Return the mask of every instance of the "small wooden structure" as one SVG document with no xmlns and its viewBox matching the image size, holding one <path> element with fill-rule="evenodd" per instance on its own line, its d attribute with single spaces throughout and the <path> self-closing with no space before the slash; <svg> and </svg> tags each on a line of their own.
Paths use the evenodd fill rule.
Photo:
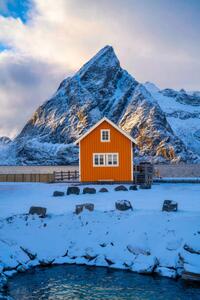
<svg viewBox="0 0 200 300">
<path fill-rule="evenodd" d="M 134 178 L 133 169 L 133 148 L 136 142 L 133 138 L 114 123 L 105 117 L 104 117 L 91 128 L 76 141 L 76 144 L 79 145 L 79 180 L 84 183 L 97 182 L 133 182 Z"/>
</svg>

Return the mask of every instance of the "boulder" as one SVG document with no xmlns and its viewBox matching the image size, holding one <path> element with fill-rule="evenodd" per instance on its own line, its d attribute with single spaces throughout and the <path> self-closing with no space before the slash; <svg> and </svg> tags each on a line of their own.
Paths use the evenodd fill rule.
<svg viewBox="0 0 200 300">
<path fill-rule="evenodd" d="M 135 185 L 131 185 L 129 188 L 129 190 L 135 191 L 136 189 L 137 191 L 137 186 Z"/>
<path fill-rule="evenodd" d="M 177 202 L 170 200 L 164 200 L 163 204 L 162 211 L 170 212 L 174 212 L 177 211 L 178 207 L 178 206 Z"/>
<path fill-rule="evenodd" d="M 76 186 L 70 186 L 72 187 L 68 187 L 67 191 L 67 195 L 73 194 L 78 195 L 80 194 L 80 188 Z"/>
<path fill-rule="evenodd" d="M 39 263 L 41 267 L 44 267 L 52 265 L 55 259 L 41 259 L 40 261 L 39 259 Z"/>
<path fill-rule="evenodd" d="M 140 189 L 151 189 L 151 184 L 141 184 L 140 187 Z"/>
<path fill-rule="evenodd" d="M 75 211 L 75 215 L 76 213 L 77 215 L 81 213 L 83 210 L 84 209 L 86 209 L 91 212 L 92 211 L 94 210 L 94 204 L 90 203 L 84 203 L 86 204 L 82 204 L 76 205 Z"/>
<path fill-rule="evenodd" d="M 184 244 L 183 249 L 184 247 L 184 250 L 191 253 L 192 254 L 196 254 L 200 255 L 200 247 L 198 247 L 198 249 L 187 244 Z"/>
<path fill-rule="evenodd" d="M 128 190 L 125 186 L 121 185 L 118 186 L 114 188 L 116 189 L 113 190 L 118 191 L 128 191 Z"/>
<path fill-rule="evenodd" d="M 53 196 L 55 197 L 64 196 L 64 192 L 60 191 L 54 191 Z"/>
<path fill-rule="evenodd" d="M 106 188 L 102 188 L 98 191 L 102 193 L 108 192 L 108 189 Z"/>
<path fill-rule="evenodd" d="M 135 255 L 139 255 L 140 254 L 148 256 L 151 255 L 150 250 L 141 248 L 136 246 L 128 245 L 127 246 L 127 250 L 131 253 Z"/>
<path fill-rule="evenodd" d="M 139 254 L 135 259 L 132 266 L 131 265 L 131 270 L 135 272 L 146 274 L 150 274 L 153 273 L 155 267 L 157 266 L 158 262 L 158 261 L 156 257 L 151 255 L 147 256 L 145 255 Z"/>
<path fill-rule="evenodd" d="M 83 190 L 83 194 L 95 194 L 96 193 L 96 189 L 95 188 L 85 187 Z"/>
<path fill-rule="evenodd" d="M 28 249 L 21 246 L 20 245 L 21 250 L 28 256 L 30 260 L 32 260 L 36 259 L 37 255 L 38 254 L 34 253 Z"/>
<path fill-rule="evenodd" d="M 43 207 L 40 207 L 32 206 L 29 211 L 29 214 L 34 215 L 34 214 L 38 215 L 38 216 L 43 218 L 47 216 L 46 215 L 47 209 Z"/>
<path fill-rule="evenodd" d="M 191 272 L 184 271 L 182 274 L 181 278 L 184 280 L 191 281 L 193 281 L 200 282 L 200 274 Z"/>
<path fill-rule="evenodd" d="M 116 202 L 115 201 L 115 206 L 117 210 L 124 211 L 129 210 L 129 209 L 133 210 L 133 208 L 130 202 L 131 201 L 125 200 L 120 200 Z"/>
</svg>

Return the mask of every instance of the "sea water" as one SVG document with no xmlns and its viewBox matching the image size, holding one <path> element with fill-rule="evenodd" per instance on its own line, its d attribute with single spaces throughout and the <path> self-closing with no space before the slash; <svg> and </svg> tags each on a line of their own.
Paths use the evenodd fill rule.
<svg viewBox="0 0 200 300">
<path fill-rule="evenodd" d="M 176 281 L 171 279 L 156 276 L 155 277 L 144 275 L 136 274 L 132 272 L 116 270 L 104 268 L 98 268 L 74 265 L 64 265 L 48 268 L 37 268 L 26 273 L 18 274 L 9 280 L 9 293 L 17 300 L 69 300 L 77 300 L 81 299 L 90 300 L 105 300 L 109 299 L 116 300 L 128 300 L 130 299 L 137 300 L 200 300 L 200 286 L 186 283 L 180 280 Z"/>
</svg>

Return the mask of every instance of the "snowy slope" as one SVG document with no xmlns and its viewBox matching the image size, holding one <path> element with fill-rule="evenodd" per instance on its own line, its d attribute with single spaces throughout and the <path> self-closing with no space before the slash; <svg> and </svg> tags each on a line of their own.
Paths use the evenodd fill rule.
<svg viewBox="0 0 200 300">
<path fill-rule="evenodd" d="M 200 155 L 200 93 L 196 92 L 190 93 L 183 90 L 178 92 L 171 89 L 159 90 L 155 85 L 150 83 L 146 83 L 145 86 L 160 106 L 162 110 L 165 114 L 169 123 L 173 130 L 176 135 L 183 141 L 186 146 L 194 152 Z"/>
</svg>

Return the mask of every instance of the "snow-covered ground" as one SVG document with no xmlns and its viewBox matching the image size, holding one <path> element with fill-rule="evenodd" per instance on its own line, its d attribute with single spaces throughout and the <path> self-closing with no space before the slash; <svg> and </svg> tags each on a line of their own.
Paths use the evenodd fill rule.
<svg viewBox="0 0 200 300">
<path fill-rule="evenodd" d="M 95 211 L 113 210 L 115 206 L 115 201 L 124 199 L 132 202 L 134 207 L 135 213 L 144 212 L 146 211 L 151 213 L 160 212 L 164 199 L 171 199 L 177 201 L 179 205 L 179 213 L 187 213 L 191 212 L 199 214 L 200 212 L 200 184 L 154 184 L 152 190 L 144 190 L 138 189 L 137 191 L 127 192 L 115 192 L 114 189 L 116 185 L 104 185 L 110 192 L 103 194 L 98 192 L 94 195 L 82 194 L 82 189 L 86 186 L 80 186 L 81 192 L 79 196 L 73 195 L 55 198 L 52 195 L 55 190 L 67 192 L 67 184 L 63 183 L 57 184 L 33 183 L 0 183 L 0 218 L 5 218 L 14 215 L 27 213 L 31 205 L 46 207 L 49 214 L 56 214 L 56 215 L 73 212 L 76 204 L 90 202 L 95 204 Z M 102 187 L 99 185 L 93 185 L 97 191 Z"/>
<path fill-rule="evenodd" d="M 7 275 L 11 275 L 17 271 L 22 271 L 32 266 L 48 263 L 81 263 L 93 265 L 127 269 L 138 272 L 145 273 L 155 272 L 164 276 L 175 277 L 185 271 L 200 274 L 200 184 L 154 184 L 151 190 L 123 191 L 118 192 L 114 191 L 115 185 L 105 186 L 110 191 L 106 193 L 98 192 L 101 186 L 95 186 L 97 194 L 82 194 L 82 190 L 84 186 L 80 186 L 81 194 L 59 197 L 52 197 L 53 191 L 57 190 L 66 192 L 67 184 L 14 183 L 0 183 L 0 271 Z M 46 207 L 48 216 L 43 219 L 36 216 L 27 216 L 29 209 L 32 205 Z M 167 198 L 178 202 L 178 212 L 162 212 L 162 204 Z M 114 208 L 116 200 L 130 200 L 134 210 L 124 211 L 119 211 Z M 76 204 L 82 204 L 87 202 L 94 204 L 94 212 L 85 211 L 78 215 L 74 213 Z"/>
</svg>

